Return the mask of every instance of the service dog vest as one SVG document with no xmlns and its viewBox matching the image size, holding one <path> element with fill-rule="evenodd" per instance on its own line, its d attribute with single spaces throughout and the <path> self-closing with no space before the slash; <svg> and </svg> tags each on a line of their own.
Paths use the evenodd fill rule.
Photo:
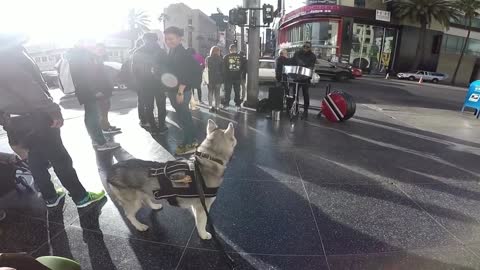
<svg viewBox="0 0 480 270">
<path fill-rule="evenodd" d="M 195 181 L 197 181 L 195 174 L 195 167 L 196 165 L 194 160 L 178 160 L 174 161 L 169 161 L 165 163 L 158 163 L 159 166 L 154 168 L 150 168 L 148 173 L 149 177 L 157 177 L 160 186 L 160 190 L 153 190 L 153 194 L 156 200 L 162 199 L 187 198 L 199 198 L 199 194 L 198 194 Z M 202 182 L 204 192 L 206 198 L 216 197 L 219 188 L 209 188 Z M 184 177 L 179 180 L 178 175 Z"/>
</svg>

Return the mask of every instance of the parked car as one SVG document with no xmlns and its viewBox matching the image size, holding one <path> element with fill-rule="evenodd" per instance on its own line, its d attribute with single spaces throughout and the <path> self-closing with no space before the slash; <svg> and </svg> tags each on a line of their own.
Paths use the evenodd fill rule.
<svg viewBox="0 0 480 270">
<path fill-rule="evenodd" d="M 334 80 L 341 81 L 345 81 L 351 79 L 355 78 L 354 77 L 350 68 L 341 66 L 340 64 L 335 64 L 325 60 L 321 59 L 317 59 L 317 63 L 315 66 L 315 72 L 322 77 L 325 77 L 330 78 Z"/>
<path fill-rule="evenodd" d="M 437 83 L 448 78 L 448 75 L 446 74 L 435 72 L 425 71 L 419 70 L 417 71 L 405 72 L 397 74 L 397 78 L 402 79 L 407 79 L 412 81 L 419 80 L 423 77 L 424 82 L 425 81 L 430 81 L 433 83 Z"/>
<path fill-rule="evenodd" d="M 362 69 L 353 67 L 351 67 L 352 76 L 356 78 L 358 77 L 362 77 L 363 76 L 363 72 Z"/>
<path fill-rule="evenodd" d="M 276 82 L 275 71 L 275 60 L 273 59 L 260 59 L 259 62 L 259 79 L 260 83 L 274 83 Z M 311 83 L 313 84 L 317 84 L 320 80 L 320 76 L 318 74 L 314 73 Z"/>
</svg>

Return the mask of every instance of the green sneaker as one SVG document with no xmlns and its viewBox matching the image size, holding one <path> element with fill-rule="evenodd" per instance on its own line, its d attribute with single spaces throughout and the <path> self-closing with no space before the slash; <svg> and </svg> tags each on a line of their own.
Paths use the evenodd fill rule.
<svg viewBox="0 0 480 270">
<path fill-rule="evenodd" d="M 77 208 L 84 208 L 88 206 L 105 198 L 105 191 L 102 191 L 98 193 L 91 192 L 87 192 L 87 196 L 82 200 L 81 201 L 76 203 Z"/>
<path fill-rule="evenodd" d="M 53 208 L 59 205 L 59 204 L 66 195 L 66 192 L 61 188 L 60 188 L 56 190 L 56 198 L 49 199 L 45 200 L 46 206 L 49 208 Z"/>
</svg>

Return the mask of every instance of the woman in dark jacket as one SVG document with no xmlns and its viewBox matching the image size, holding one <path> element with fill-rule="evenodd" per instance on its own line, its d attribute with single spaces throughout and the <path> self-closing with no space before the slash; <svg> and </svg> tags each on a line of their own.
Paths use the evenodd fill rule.
<svg viewBox="0 0 480 270">
<path fill-rule="evenodd" d="M 283 72 L 283 68 L 284 66 L 289 64 L 290 60 L 287 56 L 287 52 L 284 48 L 279 51 L 279 56 L 276 60 L 276 69 L 275 67 L 276 78 L 277 82 L 281 84 L 284 90 L 284 95 L 289 95 L 289 90 L 286 76 Z"/>
<path fill-rule="evenodd" d="M 224 80 L 223 77 L 223 60 L 221 56 L 221 51 L 219 47 L 213 46 L 210 51 L 210 55 L 206 60 L 206 65 L 208 69 L 208 100 L 210 108 L 210 112 L 216 112 L 221 104 L 220 95 L 220 87 Z M 215 106 L 213 106 L 213 97 L 215 97 Z"/>
</svg>

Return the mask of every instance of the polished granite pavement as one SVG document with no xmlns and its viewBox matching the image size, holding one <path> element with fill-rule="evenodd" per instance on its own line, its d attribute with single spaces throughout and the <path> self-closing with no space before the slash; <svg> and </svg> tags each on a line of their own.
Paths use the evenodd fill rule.
<svg viewBox="0 0 480 270">
<path fill-rule="evenodd" d="M 236 112 L 232 110 L 213 115 L 204 108 L 194 113 L 198 139 L 204 138 L 206 120 L 213 119 L 223 128 L 231 121 L 235 124 L 238 145 L 211 213 L 220 238 L 241 269 L 480 269 L 480 193 L 478 160 L 480 143 L 415 128 L 360 103 L 355 118 L 343 124 L 332 124 L 311 115 L 310 121 L 299 121 L 292 125 L 284 118 L 279 122 L 273 122 L 251 111 Z M 59 209 L 47 211 L 40 199 L 32 194 L 14 193 L 0 201 L 0 207 L 8 209 L 8 218 L 0 224 L 0 252 L 28 252 L 34 256 L 55 255 L 75 259 L 86 269 L 106 270 L 119 269 L 229 269 L 213 241 L 203 241 L 197 236 L 193 218 L 187 210 L 166 205 L 162 211 L 141 210 L 137 218 L 151 226 L 148 232 L 139 233 L 127 222 L 123 213 L 111 199 L 103 201 L 101 206 L 78 211 L 69 197 Z M 96 154 L 92 149 L 83 124 L 82 112 L 71 98 L 62 98 L 67 122 L 61 132 L 83 184 L 90 190 L 104 189 L 106 171 L 115 162 L 133 157 L 161 161 L 171 159 L 179 135 L 174 112 L 169 112 L 169 136 L 154 138 L 137 125 L 134 94 L 123 92 L 115 95 L 112 123 L 123 128 L 123 133 L 114 137 L 123 147 L 111 153 Z M 4 139 L 0 136 L 0 150 L 8 149 Z M 455 132 L 472 132 L 467 128 Z"/>
</svg>

